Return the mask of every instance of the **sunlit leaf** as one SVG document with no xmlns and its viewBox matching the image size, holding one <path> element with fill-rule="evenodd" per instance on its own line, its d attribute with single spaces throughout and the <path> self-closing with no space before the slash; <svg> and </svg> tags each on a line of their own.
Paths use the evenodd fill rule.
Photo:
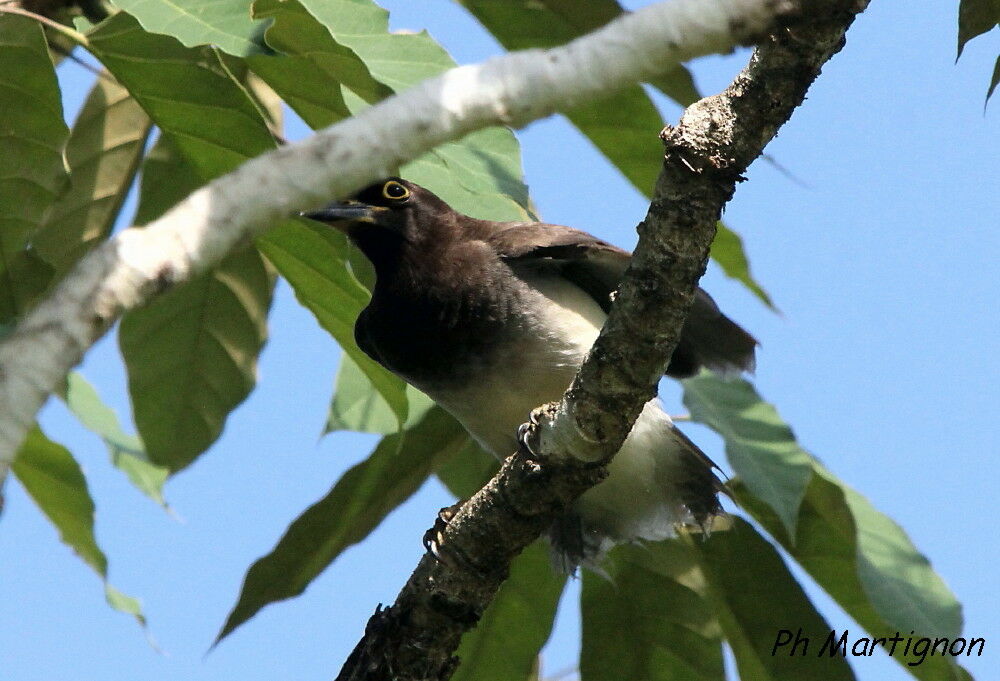
<svg viewBox="0 0 1000 681">
<path fill-rule="evenodd" d="M 685 399 L 695 419 L 706 423 L 724 437 L 731 463 L 739 476 L 732 484 L 737 500 L 847 612 L 873 636 L 882 637 L 915 631 L 916 635 L 955 638 L 961 630 L 961 605 L 898 525 L 872 507 L 868 501 L 840 481 L 797 445 L 789 429 L 771 405 L 763 401 L 745 381 L 725 381 L 706 373 L 685 382 Z M 965 672 L 949 658 L 929 657 L 919 665 L 906 665 L 916 658 L 902 656 L 900 647 L 895 658 L 919 679 L 963 680 Z"/>
<path fill-rule="evenodd" d="M 66 448 L 48 439 L 36 425 L 27 435 L 13 462 L 12 471 L 30 496 L 58 530 L 62 541 L 72 548 L 82 560 L 92 567 L 105 582 L 106 599 L 111 607 L 134 616 L 144 626 L 145 620 L 136 600 L 121 593 L 106 583 L 108 560 L 97 544 L 94 534 L 94 506 L 82 470 Z"/>
<path fill-rule="evenodd" d="M 161 505 L 167 505 L 163 496 L 163 486 L 169 473 L 168 469 L 156 465 L 149 461 L 140 439 L 123 431 L 116 415 L 112 409 L 102 402 L 95 389 L 76 371 L 68 375 L 64 398 L 68 407 L 84 426 L 102 438 L 109 450 L 113 464 L 124 472 L 132 483 L 142 492 Z"/>
<path fill-rule="evenodd" d="M 961 608 L 950 591 L 897 525 L 871 507 L 867 501 L 816 463 L 816 471 L 802 504 L 794 544 L 772 511 L 738 482 L 734 487 L 738 501 L 846 611 L 873 637 L 910 636 L 942 636 L 954 639 L 961 630 Z M 911 674 L 927 681 L 961 681 L 968 674 L 950 658 L 928 656 L 921 662 L 899 645 L 893 657 Z"/>
<path fill-rule="evenodd" d="M 254 17 L 269 19 L 270 23 L 264 38 L 281 56 L 256 56 L 248 61 L 249 65 L 295 108 L 307 123 L 316 128 L 328 125 L 350 115 L 337 84 L 348 87 L 366 102 L 373 103 L 392 94 L 392 89 L 372 76 L 367 65 L 357 53 L 333 39 L 329 31 L 297 0 L 257 0 L 253 4 Z"/>
<path fill-rule="evenodd" d="M 581 603 L 583 626 L 580 665 L 580 676 L 587 681 L 617 681 L 621 679 L 642 679 L 646 681 L 723 681 L 724 675 L 720 629 L 705 598 L 705 584 L 696 560 L 689 549 L 676 540 L 641 545 L 616 547 L 602 566 L 608 576 L 584 571 Z"/>
<path fill-rule="evenodd" d="M 525 549 L 511 564 L 509 575 L 475 627 L 464 635 L 456 654 L 461 661 L 451 681 L 506 681 L 528 679 L 536 666 L 538 655 L 550 635 L 558 603 L 566 578 L 553 570 L 549 559 L 547 543 L 538 541 Z"/>
<path fill-rule="evenodd" d="M 218 636 L 218 642 L 268 604 L 296 596 L 347 547 L 364 539 L 391 511 L 417 491 L 438 464 L 461 450 L 467 442 L 467 435 L 453 418 L 426 400 L 413 405 L 413 426 L 384 438 L 369 457 L 349 470 L 324 498 L 314 504 L 295 520 L 271 552 L 254 563 L 246 575 L 239 599 Z"/>
<path fill-rule="evenodd" d="M 49 262 L 63 272 L 88 250 L 108 236 L 137 171 L 151 126 L 150 120 L 124 87 L 105 74 L 97 79 L 70 133 L 65 153 L 70 172 L 69 183 L 46 214 L 42 227 L 32 239 L 33 246 Z"/>
<path fill-rule="evenodd" d="M 242 56 L 267 52 L 267 47 L 259 37 L 266 25 L 252 20 L 250 14 L 251 0 L 114 0 L 117 6 L 135 16 L 147 31 L 169 35 L 189 47 L 207 44 L 215 45 L 233 55 Z"/>
<path fill-rule="evenodd" d="M 0 206 L 4 207 L 0 215 L 0 323 L 6 322 L 21 314 L 47 282 L 51 273 L 31 254 L 24 251 L 29 238 L 41 222 L 45 210 L 57 195 L 66 179 L 62 150 L 68 131 L 63 118 L 61 96 L 41 26 L 36 22 L 25 17 L 0 13 L 0 110 L 4 113 L 0 119 Z"/>
<path fill-rule="evenodd" d="M 725 438 L 727 457 L 735 472 L 755 496 L 769 505 L 781 519 L 790 532 L 794 533 L 801 501 L 812 476 L 811 456 L 798 445 L 790 428 L 781 420 L 773 406 L 763 401 L 748 382 L 741 380 L 726 381 L 706 371 L 695 377 L 684 381 L 684 403 L 690 409 L 693 419 L 709 426 Z"/>
</svg>

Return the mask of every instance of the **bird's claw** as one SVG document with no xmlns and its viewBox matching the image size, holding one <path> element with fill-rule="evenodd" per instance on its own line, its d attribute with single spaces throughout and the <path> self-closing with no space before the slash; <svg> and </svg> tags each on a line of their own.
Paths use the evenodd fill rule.
<svg viewBox="0 0 1000 681">
<path fill-rule="evenodd" d="M 444 534 L 451 521 L 465 503 L 460 501 L 454 505 L 440 509 L 432 527 L 425 532 L 422 540 L 425 550 L 429 553 L 438 561 L 453 569 L 463 569 L 477 571 L 474 565 L 460 548 L 446 543 Z"/>
<path fill-rule="evenodd" d="M 529 413 L 529 421 L 520 425 L 517 432 L 517 439 L 519 444 L 530 456 L 533 460 L 539 458 L 539 435 L 538 428 L 540 424 L 540 410 L 536 409 Z"/>
</svg>

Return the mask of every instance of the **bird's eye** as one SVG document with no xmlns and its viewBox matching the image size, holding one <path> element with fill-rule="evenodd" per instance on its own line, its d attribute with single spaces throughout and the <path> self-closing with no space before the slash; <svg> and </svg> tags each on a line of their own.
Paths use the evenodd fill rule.
<svg viewBox="0 0 1000 681">
<path fill-rule="evenodd" d="M 409 189 L 399 182 L 395 181 L 387 181 L 382 188 L 382 193 L 385 198 L 392 200 L 399 201 L 407 199 L 410 195 Z"/>
</svg>

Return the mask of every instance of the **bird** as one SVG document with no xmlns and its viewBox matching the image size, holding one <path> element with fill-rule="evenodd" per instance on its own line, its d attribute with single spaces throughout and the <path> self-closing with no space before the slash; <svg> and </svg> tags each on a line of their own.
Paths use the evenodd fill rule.
<svg viewBox="0 0 1000 681">
<path fill-rule="evenodd" d="M 351 198 L 300 214 L 342 231 L 372 264 L 376 276 L 369 305 L 358 316 L 354 330 L 357 346 L 375 361 L 429 396 L 459 421 L 478 444 L 501 461 L 518 449 L 518 429 L 533 409 L 562 397 L 598 335 L 632 254 L 581 230 L 540 222 L 498 222 L 474 218 L 457 211 L 429 190 L 399 177 L 388 177 L 363 189 Z M 616 544 L 670 538 L 679 524 L 694 523 L 703 526 L 722 510 L 717 495 L 724 490 L 714 462 L 673 424 L 655 396 L 644 406 L 627 439 L 609 465 L 607 477 L 582 495 L 551 527 L 548 533 L 555 568 L 572 575 L 580 565 L 598 570 L 604 554 Z M 754 370 L 756 339 L 721 312 L 711 297 L 699 287 L 665 374 L 675 378 L 691 377 L 703 367 L 730 375 Z"/>
</svg>

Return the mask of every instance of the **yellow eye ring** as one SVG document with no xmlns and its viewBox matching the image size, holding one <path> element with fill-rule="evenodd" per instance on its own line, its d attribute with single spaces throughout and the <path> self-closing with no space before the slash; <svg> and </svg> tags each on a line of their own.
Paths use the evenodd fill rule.
<svg viewBox="0 0 1000 681">
<path fill-rule="evenodd" d="M 402 201 L 410 197 L 410 190 L 402 184 L 394 180 L 390 180 L 384 184 L 382 191 L 382 195 L 387 199 L 394 201 Z"/>
</svg>

